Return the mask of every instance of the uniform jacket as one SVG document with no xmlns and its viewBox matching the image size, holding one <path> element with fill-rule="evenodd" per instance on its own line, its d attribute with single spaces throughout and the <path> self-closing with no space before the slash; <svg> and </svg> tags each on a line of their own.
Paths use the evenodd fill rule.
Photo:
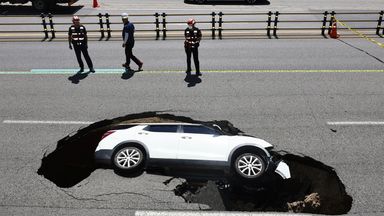
<svg viewBox="0 0 384 216">
<path fill-rule="evenodd" d="M 68 31 L 68 35 L 71 37 L 71 41 L 73 45 L 78 46 L 83 45 L 87 45 L 87 33 L 86 28 L 82 25 L 78 26 L 80 27 L 75 27 L 75 25 L 71 25 Z"/>
<path fill-rule="evenodd" d="M 194 26 L 194 27 L 190 29 L 191 28 L 186 28 L 184 33 L 185 37 L 185 42 L 184 44 L 186 48 L 197 48 L 199 45 L 202 35 L 200 29 Z"/>
</svg>

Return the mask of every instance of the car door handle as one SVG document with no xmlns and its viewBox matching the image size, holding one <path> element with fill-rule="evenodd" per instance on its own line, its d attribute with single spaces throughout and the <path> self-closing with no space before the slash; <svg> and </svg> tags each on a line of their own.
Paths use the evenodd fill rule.
<svg viewBox="0 0 384 216">
<path fill-rule="evenodd" d="M 141 135 L 148 135 L 148 133 L 139 132 L 138 134 Z"/>
<path fill-rule="evenodd" d="M 180 138 L 185 139 L 192 139 L 192 137 L 187 136 L 183 136 Z"/>
</svg>

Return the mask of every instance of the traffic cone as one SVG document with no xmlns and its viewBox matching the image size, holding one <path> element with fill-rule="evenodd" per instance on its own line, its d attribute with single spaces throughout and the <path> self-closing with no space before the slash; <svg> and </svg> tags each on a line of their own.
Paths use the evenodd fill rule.
<svg viewBox="0 0 384 216">
<path fill-rule="evenodd" d="M 95 8 L 99 7 L 99 5 L 97 1 L 98 0 L 93 0 L 93 8 Z"/>
<path fill-rule="evenodd" d="M 335 19 L 334 22 L 333 22 L 331 30 L 329 35 L 331 36 L 329 37 L 336 39 L 340 37 L 340 36 L 337 32 L 337 22 Z"/>
</svg>

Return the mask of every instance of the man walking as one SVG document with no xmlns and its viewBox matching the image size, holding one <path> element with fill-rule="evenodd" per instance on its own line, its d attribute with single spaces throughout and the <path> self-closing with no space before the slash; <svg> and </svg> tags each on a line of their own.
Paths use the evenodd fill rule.
<svg viewBox="0 0 384 216">
<path fill-rule="evenodd" d="M 83 53 L 83 55 L 86 61 L 89 68 L 89 72 L 95 73 L 93 72 L 95 72 L 92 61 L 89 56 L 88 51 L 88 47 L 87 43 L 88 41 L 86 28 L 82 25 L 80 24 L 80 20 L 78 16 L 73 16 L 72 20 L 73 24 L 69 29 L 68 33 L 69 49 L 73 50 L 72 49 L 72 44 L 74 49 L 76 56 L 80 69 L 77 73 L 80 73 L 84 71 L 84 64 L 81 57 L 81 53 Z"/>
<path fill-rule="evenodd" d="M 185 36 L 185 40 L 184 45 L 187 58 L 187 68 L 186 72 L 188 76 L 191 74 L 191 56 L 193 53 L 193 57 L 197 76 L 201 76 L 199 62 L 198 53 L 198 49 L 202 35 L 200 29 L 196 27 L 195 26 L 196 21 L 193 19 L 189 19 L 187 22 L 188 26 L 185 30 L 184 34 Z"/>
<path fill-rule="evenodd" d="M 126 71 L 133 71 L 130 67 L 130 60 L 132 59 L 138 66 L 138 70 L 140 71 L 142 70 L 143 62 L 133 55 L 132 49 L 133 49 L 135 41 L 134 36 L 135 27 L 134 27 L 133 23 L 129 22 L 128 19 L 128 14 L 123 12 L 122 16 L 122 20 L 124 24 L 124 27 L 122 31 L 123 44 L 122 47 L 125 48 L 126 61 L 122 66 L 126 68 Z"/>
</svg>

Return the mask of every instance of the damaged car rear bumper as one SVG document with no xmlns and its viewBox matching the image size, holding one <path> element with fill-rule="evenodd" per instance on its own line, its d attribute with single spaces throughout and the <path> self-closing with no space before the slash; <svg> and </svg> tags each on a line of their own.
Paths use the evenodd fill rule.
<svg viewBox="0 0 384 216">
<path fill-rule="evenodd" d="M 275 174 L 276 173 L 282 177 L 284 179 L 290 179 L 291 177 L 290 169 L 288 165 L 283 161 L 279 161 L 277 164 L 277 166 L 275 170 Z"/>
</svg>

